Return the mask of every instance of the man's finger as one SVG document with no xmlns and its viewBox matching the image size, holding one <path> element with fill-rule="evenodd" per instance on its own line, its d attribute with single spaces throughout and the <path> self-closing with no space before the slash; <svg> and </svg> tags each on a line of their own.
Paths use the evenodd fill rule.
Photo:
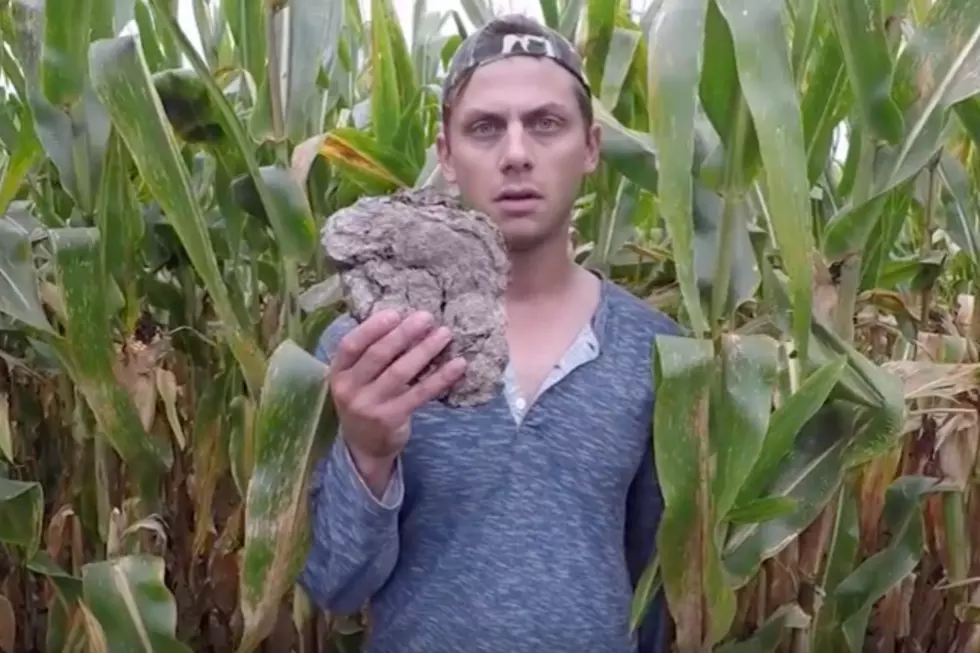
<svg viewBox="0 0 980 653">
<path fill-rule="evenodd" d="M 331 370 L 340 372 L 350 369 L 361 357 L 368 348 L 399 325 L 401 321 L 397 312 L 393 310 L 387 310 L 376 313 L 357 326 L 344 336 L 338 345 L 337 350 L 331 362 Z"/>
<path fill-rule="evenodd" d="M 462 358 L 456 358 L 449 361 L 423 380 L 411 387 L 403 394 L 392 400 L 391 408 L 399 413 L 408 415 L 414 413 L 419 407 L 441 395 L 461 379 L 466 369 L 466 361 Z"/>
<path fill-rule="evenodd" d="M 357 362 L 350 369 L 350 373 L 358 387 L 370 383 L 384 373 L 386 369 L 393 361 L 416 343 L 423 339 L 433 325 L 434 320 L 433 316 L 425 312 L 416 312 L 405 319 L 395 328 L 390 331 L 375 342 L 364 351 Z"/>
<path fill-rule="evenodd" d="M 451 331 L 444 326 L 430 333 L 413 347 L 409 348 L 396 360 L 383 370 L 375 381 L 371 390 L 373 395 L 386 399 L 401 395 L 409 385 L 451 341 L 452 337 Z"/>
</svg>

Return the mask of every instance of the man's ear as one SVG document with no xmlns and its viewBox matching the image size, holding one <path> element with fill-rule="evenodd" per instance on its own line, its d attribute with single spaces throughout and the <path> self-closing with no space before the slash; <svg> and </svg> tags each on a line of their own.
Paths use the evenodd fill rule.
<svg viewBox="0 0 980 653">
<path fill-rule="evenodd" d="M 439 165 L 444 178 L 448 183 L 453 184 L 457 181 L 454 168 L 451 162 L 448 137 L 443 129 L 439 129 L 436 139 L 437 152 Z"/>
<path fill-rule="evenodd" d="M 602 128 L 596 120 L 588 131 L 587 140 L 586 174 L 590 174 L 595 171 L 598 166 L 601 153 L 602 135 Z"/>
</svg>

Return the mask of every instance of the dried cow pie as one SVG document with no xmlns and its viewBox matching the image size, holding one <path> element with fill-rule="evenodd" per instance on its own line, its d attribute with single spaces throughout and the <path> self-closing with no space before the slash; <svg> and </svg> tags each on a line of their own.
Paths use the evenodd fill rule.
<svg viewBox="0 0 980 653">
<path fill-rule="evenodd" d="M 419 310 L 429 311 L 438 323 L 449 327 L 454 335 L 450 345 L 418 376 L 420 380 L 454 356 L 461 356 L 468 362 L 465 376 L 440 400 L 451 406 L 476 405 L 490 400 L 496 392 L 508 360 L 503 297 L 510 265 L 501 232 L 485 214 L 465 209 L 456 199 L 431 189 L 399 191 L 389 196 L 366 197 L 329 217 L 321 235 L 327 255 L 337 267 L 351 316 L 359 323 L 380 310 L 395 308 L 403 315 Z"/>
</svg>

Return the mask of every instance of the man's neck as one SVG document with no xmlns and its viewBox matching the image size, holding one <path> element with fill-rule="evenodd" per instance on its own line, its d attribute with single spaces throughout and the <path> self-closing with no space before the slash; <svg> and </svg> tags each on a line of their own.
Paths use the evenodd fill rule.
<svg viewBox="0 0 980 653">
<path fill-rule="evenodd" d="M 506 294 L 507 303 L 514 304 L 538 303 L 562 296 L 575 284 L 578 271 L 578 267 L 570 256 L 567 247 L 550 243 L 540 248 L 532 251 L 510 254 L 511 271 Z"/>
</svg>

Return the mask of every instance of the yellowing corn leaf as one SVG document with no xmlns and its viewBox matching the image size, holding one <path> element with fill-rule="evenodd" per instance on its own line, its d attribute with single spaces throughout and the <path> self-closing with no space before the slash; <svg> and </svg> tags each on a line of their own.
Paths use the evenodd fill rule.
<svg viewBox="0 0 980 653">
<path fill-rule="evenodd" d="M 339 127 L 324 135 L 314 137 L 299 144 L 293 152 L 293 169 L 309 169 L 310 162 L 318 155 L 322 156 L 345 176 L 349 176 L 367 189 L 374 189 L 384 192 L 400 187 L 407 187 L 413 184 L 419 172 L 399 153 L 363 132 L 352 128 Z"/>
<path fill-rule="evenodd" d="M 711 341 L 661 336 L 656 343 L 656 372 L 657 398 L 654 417 L 654 442 L 656 466 L 664 497 L 664 509 L 657 545 L 667 602 L 677 625 L 677 642 L 679 653 L 697 653 L 724 636 L 734 615 L 736 597 L 724 580 L 718 550 L 713 534 L 711 449 L 709 415 L 711 385 L 718 366 L 713 356 Z"/>
<path fill-rule="evenodd" d="M 288 339 L 276 349 L 272 356 L 255 419 L 254 465 L 248 485 L 245 513 L 245 537 L 241 571 L 241 606 L 244 622 L 244 631 L 238 653 L 251 653 L 273 629 L 282 597 L 295 582 L 307 550 L 307 480 L 318 438 L 322 413 L 328 396 L 327 367 Z"/>
</svg>

